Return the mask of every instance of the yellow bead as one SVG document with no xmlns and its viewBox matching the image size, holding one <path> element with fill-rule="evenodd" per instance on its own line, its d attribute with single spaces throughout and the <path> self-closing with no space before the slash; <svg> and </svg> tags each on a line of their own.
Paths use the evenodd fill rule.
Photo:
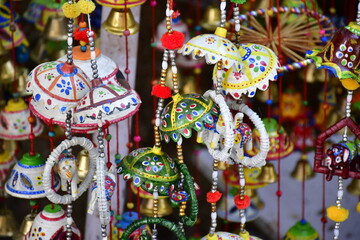
<svg viewBox="0 0 360 240">
<path fill-rule="evenodd" d="M 335 222 L 342 222 L 346 220 L 348 218 L 349 212 L 348 210 L 342 207 L 338 208 L 340 207 L 335 206 L 331 206 L 326 209 L 327 214 L 327 217 L 331 220 Z"/>
<path fill-rule="evenodd" d="M 128 209 L 133 209 L 134 207 L 134 203 L 130 202 L 128 202 L 126 206 L 127 206 Z"/>
</svg>

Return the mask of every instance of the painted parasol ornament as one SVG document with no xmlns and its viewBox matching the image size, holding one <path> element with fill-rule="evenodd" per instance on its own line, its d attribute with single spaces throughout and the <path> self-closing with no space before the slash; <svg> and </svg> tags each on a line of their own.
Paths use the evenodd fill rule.
<svg viewBox="0 0 360 240">
<path fill-rule="evenodd" d="M 233 68 L 228 70 L 224 68 L 221 70 L 217 70 L 217 67 L 214 67 L 214 75 L 213 80 L 217 79 L 217 74 L 222 74 L 223 76 L 222 86 L 225 94 L 230 94 L 233 98 L 238 99 L 244 94 L 246 94 L 250 97 L 255 96 L 257 88 L 263 91 L 267 90 L 270 81 L 277 81 L 277 70 L 280 66 L 276 55 L 272 50 L 264 46 L 257 44 L 247 43 L 249 44 L 241 44 L 239 48 L 242 58 L 242 65 L 243 67 L 241 71 L 234 71 Z"/>
<path fill-rule="evenodd" d="M 239 72 L 241 68 L 241 57 L 239 52 L 234 44 L 226 38 L 227 31 L 224 28 L 218 27 L 215 32 L 215 34 L 205 34 L 199 35 L 191 39 L 180 48 L 178 52 L 184 55 L 189 55 L 192 53 L 193 58 L 197 59 L 205 57 L 207 64 L 215 64 L 220 61 L 221 61 L 223 67 L 227 69 L 234 67 Z"/>
<path fill-rule="evenodd" d="M 192 128 L 199 132 L 208 126 L 212 126 L 219 115 L 219 109 L 211 99 L 205 99 L 202 95 L 198 94 L 187 94 L 183 95 L 177 94 L 173 96 L 173 101 L 172 101 L 166 105 L 161 115 L 160 133 L 162 138 L 169 143 L 171 138 L 174 142 L 178 142 L 181 138 L 182 135 L 186 138 L 190 138 L 192 134 Z"/>
<path fill-rule="evenodd" d="M 140 187 L 147 192 L 152 193 L 157 186 L 159 195 L 167 196 L 169 188 L 174 188 L 179 180 L 179 172 L 176 165 L 175 161 L 170 158 L 167 154 L 161 151 L 161 148 L 155 146 L 152 148 L 148 147 L 144 148 L 140 148 L 133 151 L 122 159 L 119 166 L 118 171 L 119 174 L 123 174 L 123 178 L 126 180 L 133 178 L 133 183 L 136 187 Z"/>
</svg>

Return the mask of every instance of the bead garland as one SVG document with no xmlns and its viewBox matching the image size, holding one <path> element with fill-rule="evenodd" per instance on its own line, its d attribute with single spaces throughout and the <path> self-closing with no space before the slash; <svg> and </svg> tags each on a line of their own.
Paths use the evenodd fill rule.
<svg viewBox="0 0 360 240">
<path fill-rule="evenodd" d="M 72 207 L 71 200 L 66 206 L 66 222 L 67 220 L 66 227 L 66 240 L 71 240 L 72 236 L 72 226 L 71 228 L 72 221 L 73 221 L 71 216 L 72 212 Z M 71 130 L 71 120 L 72 116 L 71 111 L 69 111 L 67 112 L 66 121 L 66 127 L 65 136 L 66 136 L 68 140 L 71 140 L 72 139 Z M 70 185 L 68 181 L 67 184 L 67 192 L 70 196 L 71 194 L 71 183 Z M 71 152 L 71 150 L 69 147 L 68 152 Z"/>
<path fill-rule="evenodd" d="M 159 188 L 155 187 L 153 193 L 153 216 L 154 218 L 158 218 L 158 189 Z M 157 240 L 157 235 L 158 233 L 156 224 L 154 224 L 153 226 L 152 233 L 152 237 L 151 235 L 152 240 Z"/>
<path fill-rule="evenodd" d="M 210 202 L 208 198 L 208 202 L 212 203 L 211 204 L 211 222 L 209 234 L 211 236 L 215 235 L 214 234 L 216 229 L 217 223 L 216 203 L 218 199 Z M 214 159 L 213 164 L 212 181 L 211 194 L 215 194 L 217 191 L 218 172 L 218 169 L 219 161 Z M 208 194 L 209 195 L 210 191 Z"/>
</svg>

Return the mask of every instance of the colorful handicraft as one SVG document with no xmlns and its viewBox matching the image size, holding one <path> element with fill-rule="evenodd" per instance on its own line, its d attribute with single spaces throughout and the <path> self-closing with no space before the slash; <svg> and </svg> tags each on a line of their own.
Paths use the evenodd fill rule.
<svg viewBox="0 0 360 240">
<path fill-rule="evenodd" d="M 20 98 L 16 99 L 10 99 L 4 109 L 1 110 L 0 115 L 0 138 L 7 140 L 23 140 L 27 139 L 31 131 L 31 125 L 27 120 L 30 115 L 30 111 L 28 106 L 23 99 Z M 43 130 L 43 124 L 37 119 L 33 124 L 33 133 L 35 137 L 41 134 Z"/>
<path fill-rule="evenodd" d="M 301 220 L 301 221 L 296 222 L 296 224 L 289 229 L 286 234 L 284 238 L 284 240 L 294 240 L 298 239 L 307 240 L 318 240 L 319 238 L 319 236 L 315 229 L 312 227 L 310 223 L 305 220 Z"/>
<path fill-rule="evenodd" d="M 233 68 L 226 70 L 228 69 L 217 70 L 217 67 L 214 68 L 214 75 L 220 74 L 225 75 L 222 82 L 222 86 L 225 95 L 229 94 L 236 99 L 240 99 L 243 94 L 246 94 L 250 97 L 255 96 L 256 90 L 259 89 L 263 91 L 267 90 L 270 81 L 276 81 L 277 77 L 277 68 L 279 67 L 279 63 L 277 57 L 271 49 L 261 45 L 248 43 L 239 45 L 239 51 L 242 57 L 241 65 L 243 66 L 241 71 L 234 71 Z"/>
<path fill-rule="evenodd" d="M 313 59 L 317 67 L 327 69 L 338 78 L 339 78 L 344 87 L 349 90 L 355 90 L 360 86 L 359 83 L 360 82 L 358 68 L 360 61 L 358 58 L 360 51 L 359 45 L 360 43 L 360 27 L 358 23 L 352 22 L 347 26 L 338 30 L 331 40 L 327 44 L 322 50 L 317 50 L 309 51 L 307 57 Z"/>
<path fill-rule="evenodd" d="M 66 239 L 67 237 L 66 226 L 69 225 L 67 220 L 65 211 L 58 205 L 51 206 L 52 204 L 45 206 L 43 210 L 36 216 L 29 232 L 25 237 L 25 240 L 45 240 Z M 77 240 L 81 240 L 81 234 L 79 230 L 76 226 L 74 222 L 72 222 L 70 227 L 72 234 L 72 238 L 70 239 Z"/>
</svg>

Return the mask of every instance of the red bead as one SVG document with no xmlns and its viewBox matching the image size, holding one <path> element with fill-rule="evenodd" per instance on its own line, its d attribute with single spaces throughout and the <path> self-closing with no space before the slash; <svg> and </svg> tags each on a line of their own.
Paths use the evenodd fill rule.
<svg viewBox="0 0 360 240">
<path fill-rule="evenodd" d="M 31 132 L 28 136 L 29 139 L 32 140 L 35 138 L 35 135 L 32 133 Z"/>
<path fill-rule="evenodd" d="M 30 123 L 34 123 L 35 121 L 35 117 L 33 116 L 29 116 L 28 119 L 29 124 Z"/>
<path fill-rule="evenodd" d="M 125 74 L 130 74 L 130 69 L 127 68 L 124 70 Z"/>
<path fill-rule="evenodd" d="M 319 29 L 319 34 L 323 36 L 324 34 L 325 36 L 325 30 L 321 29 L 320 31 Z"/>
<path fill-rule="evenodd" d="M 132 148 L 133 144 L 132 142 L 129 142 L 126 144 L 127 148 Z"/>
<path fill-rule="evenodd" d="M 150 5 L 153 7 L 155 7 L 157 4 L 158 3 L 154 0 L 150 2 Z"/>
<path fill-rule="evenodd" d="M 130 35 L 130 31 L 127 29 L 123 32 L 124 36 L 129 36 Z"/>
<path fill-rule="evenodd" d="M 141 137 L 139 136 L 134 136 L 134 138 L 133 138 L 136 143 L 137 143 L 141 141 Z"/>
<path fill-rule="evenodd" d="M 112 165 L 112 163 L 111 162 L 107 162 L 106 165 L 108 169 L 110 169 Z"/>
<path fill-rule="evenodd" d="M 321 220 L 322 223 L 327 223 L 327 218 L 326 217 L 322 217 Z"/>
<path fill-rule="evenodd" d="M 278 190 L 276 193 L 276 196 L 281 197 L 282 195 L 282 191 Z"/>
</svg>

